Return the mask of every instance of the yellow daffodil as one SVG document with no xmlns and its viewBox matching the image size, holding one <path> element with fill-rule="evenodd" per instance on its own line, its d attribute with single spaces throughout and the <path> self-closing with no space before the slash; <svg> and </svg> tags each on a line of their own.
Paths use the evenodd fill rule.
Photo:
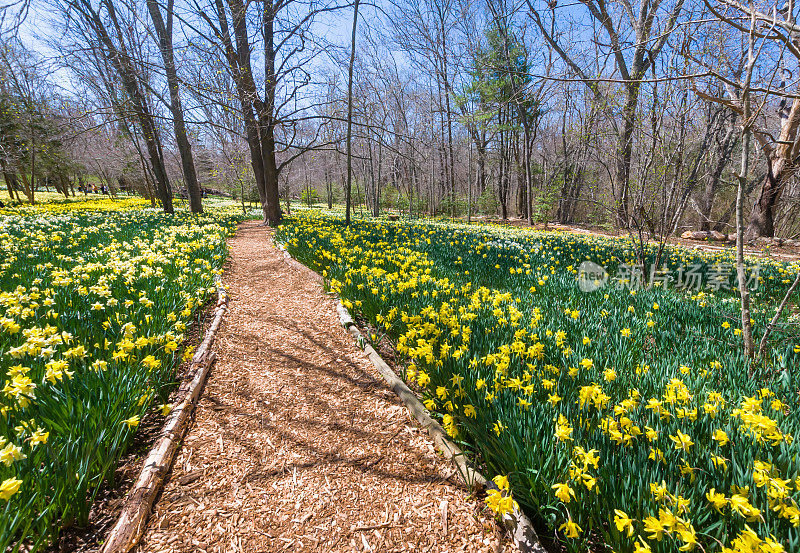
<svg viewBox="0 0 800 553">
<path fill-rule="evenodd" d="M 618 509 L 615 509 L 614 523 L 618 531 L 628 537 L 632 536 L 634 532 L 633 521 L 625 512 Z"/>
<path fill-rule="evenodd" d="M 134 428 L 138 426 L 140 422 L 140 417 L 137 415 L 135 415 L 131 417 L 122 421 L 123 425 L 124 424 L 130 429 Z"/>
<path fill-rule="evenodd" d="M 677 435 L 669 435 L 670 439 L 674 442 L 675 449 L 679 449 L 688 452 L 690 448 L 694 443 L 688 435 L 684 433 L 677 429 Z"/>
<path fill-rule="evenodd" d="M 571 520 L 569 520 L 563 524 L 559 528 L 559 530 L 564 533 L 565 537 L 572 539 L 579 538 L 582 531 L 581 527 L 577 524 Z"/>
<path fill-rule="evenodd" d="M 568 504 L 575 495 L 574 490 L 567 484 L 563 483 L 557 483 L 550 487 L 554 490 L 555 496 L 563 502 Z"/>
<path fill-rule="evenodd" d="M 14 495 L 18 492 L 22 484 L 22 480 L 20 480 L 14 477 L 6 479 L 0 484 L 0 499 L 7 501 Z"/>
</svg>

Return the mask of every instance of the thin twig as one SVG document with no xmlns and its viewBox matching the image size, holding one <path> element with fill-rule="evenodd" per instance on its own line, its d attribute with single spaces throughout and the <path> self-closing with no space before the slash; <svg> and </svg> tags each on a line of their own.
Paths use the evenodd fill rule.
<svg viewBox="0 0 800 553">
<path fill-rule="evenodd" d="M 759 358 L 763 358 L 766 350 L 768 338 L 781 315 L 787 303 L 789 298 L 800 282 L 800 273 L 799 271 L 793 283 L 787 291 L 773 318 L 768 325 L 760 342 L 758 353 Z"/>
</svg>

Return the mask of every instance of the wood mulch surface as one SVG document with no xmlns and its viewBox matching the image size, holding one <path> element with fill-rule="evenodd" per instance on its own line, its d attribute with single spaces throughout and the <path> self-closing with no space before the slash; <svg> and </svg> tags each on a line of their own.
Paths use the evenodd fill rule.
<svg viewBox="0 0 800 553">
<path fill-rule="evenodd" d="M 338 321 L 334 301 L 307 274 L 289 266 L 272 243 L 272 233 L 255 222 L 245 222 L 230 242 L 232 262 L 223 279 L 230 288 L 230 308 L 214 348 L 218 357 L 168 481 L 150 519 L 138 552 L 407 551 L 512 551 L 512 547 L 497 528 L 489 511 L 461 485 L 454 468 L 435 453 L 431 440 L 409 415 Z"/>
</svg>

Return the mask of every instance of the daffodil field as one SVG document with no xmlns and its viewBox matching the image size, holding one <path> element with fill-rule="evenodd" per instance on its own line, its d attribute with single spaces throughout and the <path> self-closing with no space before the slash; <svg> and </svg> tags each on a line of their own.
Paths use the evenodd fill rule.
<svg viewBox="0 0 800 553">
<path fill-rule="evenodd" d="M 634 288 L 630 278 L 610 279 L 606 286 L 580 287 L 578 267 L 588 259 L 613 273 L 635 263 L 633 246 L 625 239 L 432 223 L 357 221 L 347 229 L 339 219 L 302 212 L 283 224 L 277 237 L 294 256 L 325 276 L 328 287 L 392 341 L 405 366 L 405 377 L 423 393 L 427 408 L 438 413 L 447 431 L 470 450 L 486 476 L 496 476 L 503 492 L 490 494 L 486 501 L 497 511 L 509 510 L 515 501 L 558 536 L 570 551 L 658 552 L 691 551 L 738 553 L 800 551 L 800 448 L 799 441 L 800 340 L 797 315 L 790 309 L 771 338 L 766 358 L 750 367 L 742 353 L 738 294 L 725 286 L 673 288 L 662 281 Z M 751 259 L 748 269 L 753 276 L 754 330 L 758 341 L 800 265 Z M 731 264 L 731 252 L 704 253 L 677 247 L 669 249 L 663 271 L 683 275 L 689 265 L 720 278 L 722 264 Z"/>
<path fill-rule="evenodd" d="M 215 281 L 226 255 L 226 237 L 233 231 L 234 219 L 224 216 L 165 215 L 141 208 L 147 203 L 134 199 L 116 201 L 103 199 L 0 211 L 0 372 L 4 377 L 0 405 L 0 551 L 39 549 L 53 539 L 62 528 L 86 523 L 92 502 L 104 481 L 113 477 L 116 466 L 143 418 L 150 413 L 160 417 L 169 411 L 168 396 L 174 382 L 177 363 L 192 353 L 183 343 L 195 310 L 210 296 L 215 297 Z"/>
</svg>

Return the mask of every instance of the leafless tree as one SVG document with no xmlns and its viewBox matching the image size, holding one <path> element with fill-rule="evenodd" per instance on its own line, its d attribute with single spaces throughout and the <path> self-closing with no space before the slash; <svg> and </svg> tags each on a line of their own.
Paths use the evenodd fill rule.
<svg viewBox="0 0 800 553">
<path fill-rule="evenodd" d="M 598 28 L 592 29 L 595 37 L 605 35 L 601 41 L 609 45 L 607 53 L 613 60 L 614 68 L 612 75 L 618 78 L 623 91 L 624 100 L 621 112 L 621 123 L 615 126 L 618 142 L 616 154 L 616 167 L 612 184 L 617 203 L 617 224 L 622 228 L 626 228 L 630 222 L 630 185 L 633 144 L 633 137 L 637 122 L 636 116 L 643 80 L 660 55 L 677 23 L 685 0 L 675 0 L 665 13 L 664 6 L 666 0 L 641 0 L 637 3 L 628 2 L 610 3 L 605 0 L 581 0 L 591 18 Z M 561 30 L 551 23 L 556 20 L 557 1 L 548 2 L 551 21 L 549 26 L 540 14 L 546 12 L 535 4 L 533 0 L 528 0 L 529 12 L 546 42 L 563 60 L 568 67 L 589 89 L 599 104 L 610 110 L 614 104 L 614 88 L 601 86 L 602 78 L 608 75 L 593 74 L 579 63 L 577 59 L 562 42 L 559 35 Z"/>
<path fill-rule="evenodd" d="M 192 212 L 203 212 L 202 200 L 190 144 L 188 139 L 182 104 L 179 89 L 179 82 L 175 60 L 173 42 L 174 0 L 168 0 L 163 15 L 158 0 L 146 0 L 147 7 L 151 17 L 163 63 L 169 90 L 169 106 L 172 114 L 174 133 L 181 160 L 184 180 L 187 188 Z"/>
<path fill-rule="evenodd" d="M 325 127 L 325 121 L 319 121 L 315 134 L 299 145 L 298 129 L 302 122 L 316 118 L 308 106 L 315 101 L 310 95 L 311 65 L 325 50 L 324 45 L 313 37 L 312 26 L 317 15 L 334 11 L 338 6 L 313 0 L 262 0 L 246 4 L 241 0 L 213 0 L 207 4 L 195 3 L 195 12 L 206 27 L 195 30 L 206 42 L 214 45 L 222 57 L 235 85 L 239 107 L 242 116 L 265 223 L 275 225 L 282 219 L 279 201 L 279 177 L 282 170 L 303 153 L 320 145 L 320 137 Z M 253 42 L 259 46 L 258 59 L 263 63 L 259 74 L 253 68 Z M 290 153 L 279 161 L 279 152 Z"/>
<path fill-rule="evenodd" d="M 742 4 L 726 0 L 715 2 L 708 0 L 706 4 L 711 13 L 728 29 L 747 37 L 753 35 L 762 41 L 759 51 L 765 50 L 774 54 L 764 61 L 764 67 L 749 68 L 752 73 L 761 69 L 766 82 L 760 86 L 752 86 L 752 92 L 763 95 L 763 104 L 774 98 L 779 99 L 777 129 L 773 134 L 768 128 L 769 122 L 760 109 L 755 112 L 756 119 L 742 123 L 752 132 L 766 163 L 766 173 L 755 202 L 751 210 L 744 237 L 750 241 L 762 236 L 774 237 L 776 211 L 785 188 L 796 171 L 796 161 L 800 145 L 800 97 L 797 93 L 797 84 L 788 82 L 792 73 L 790 65 L 796 70 L 800 65 L 800 36 L 796 27 L 795 4 L 792 0 L 785 3 Z M 726 92 L 726 96 L 705 95 L 707 99 L 725 105 L 740 117 L 745 117 L 744 94 L 741 81 L 736 80 L 736 71 L 725 71 L 725 67 L 713 67 L 694 56 L 689 57 L 707 66 L 722 83 Z M 774 86 L 774 76 L 780 71 L 780 84 Z M 793 85 L 795 92 L 788 90 Z"/>
<path fill-rule="evenodd" d="M 102 0 L 96 5 L 90 0 L 53 0 L 53 6 L 61 13 L 65 23 L 65 30 L 78 46 L 78 50 L 89 55 L 98 72 L 106 71 L 106 86 L 116 88 L 116 82 L 121 82 L 125 96 L 120 105 L 125 105 L 133 116 L 140 130 L 160 200 L 165 212 L 173 212 L 172 192 L 166 165 L 163 146 L 152 103 L 148 97 L 147 79 L 142 76 L 141 38 L 134 33 L 139 16 L 134 5 L 117 5 L 114 0 Z M 109 69 L 113 72 L 113 76 L 107 73 Z"/>
</svg>

